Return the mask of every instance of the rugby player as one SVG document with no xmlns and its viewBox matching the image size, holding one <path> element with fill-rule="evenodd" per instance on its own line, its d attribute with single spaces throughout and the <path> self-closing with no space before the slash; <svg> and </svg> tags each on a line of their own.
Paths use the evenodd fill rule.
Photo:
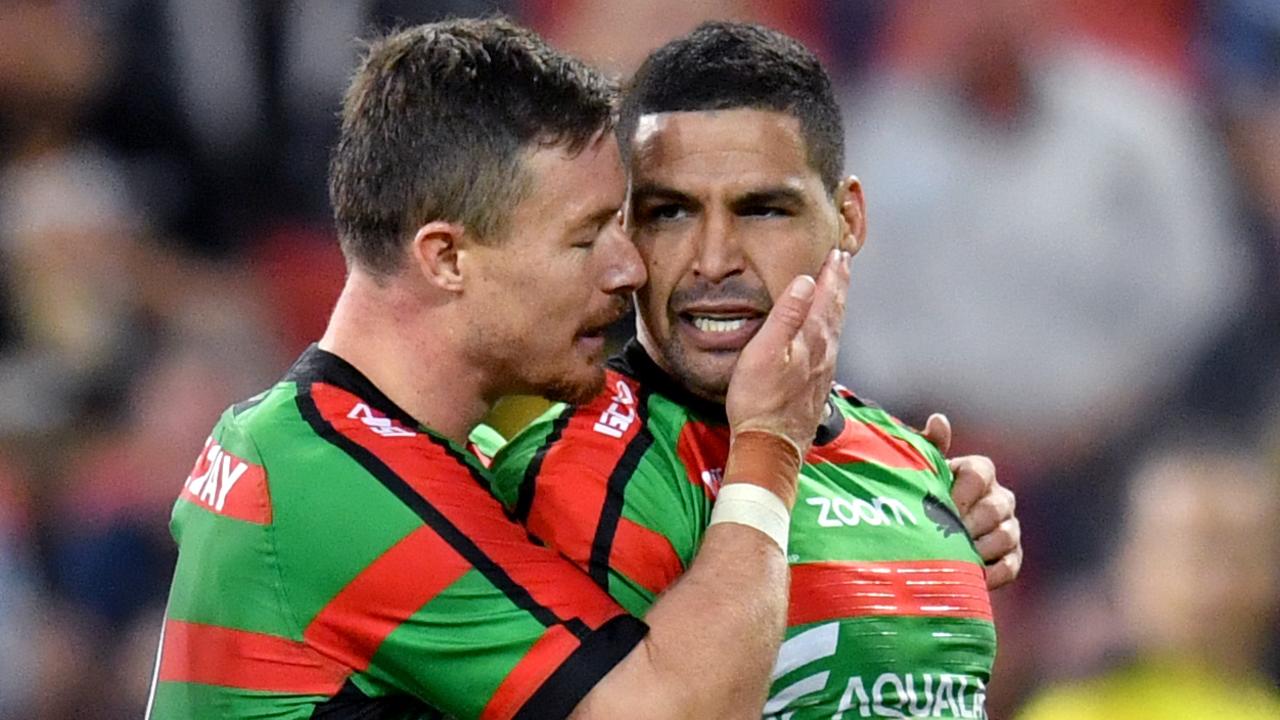
<svg viewBox="0 0 1280 720">
<path fill-rule="evenodd" d="M 797 41 L 762 27 L 712 22 L 656 51 L 643 64 L 625 95 L 618 132 L 631 179 L 630 221 L 649 279 L 636 294 L 637 334 L 609 364 L 606 387 L 587 404 L 553 409 L 496 454 L 497 493 L 534 534 L 561 550 L 634 614 L 641 615 L 687 570 L 702 542 L 723 479 L 732 437 L 725 405 L 749 343 L 795 273 L 813 272 L 833 246 L 855 253 L 865 240 L 864 194 L 857 178 L 840 176 L 844 137 L 829 80 L 817 59 Z M 784 718 L 877 717 L 985 717 L 984 699 L 997 644 L 987 590 L 1016 576 L 1022 555 L 1011 493 L 996 483 L 992 464 L 981 457 L 948 462 L 936 446 L 885 412 L 835 384 L 804 466 L 790 529 L 791 594 L 787 639 L 778 658 L 765 715 Z M 953 497 L 953 470 L 968 477 L 961 508 Z M 938 428 L 942 446 L 950 431 Z"/>
<path fill-rule="evenodd" d="M 643 265 L 620 220 L 626 185 L 613 133 L 615 90 L 596 71 L 554 52 L 532 33 L 503 20 L 455 21 L 410 29 L 373 42 L 343 101 L 341 137 L 332 161 L 330 189 L 349 275 L 323 338 L 270 390 L 229 408 L 214 428 L 176 504 L 171 527 L 180 549 L 147 713 L 154 718 L 623 718 L 758 717 L 785 622 L 788 572 L 783 546 L 797 475 L 830 382 L 848 275 L 847 256 L 832 251 L 818 276 L 792 278 L 754 341 L 744 350 L 725 403 L 733 433 L 720 504 L 684 583 L 648 609 L 644 621 L 628 613 L 568 560 L 531 539 L 488 491 L 486 472 L 463 448 L 468 433 L 497 397 L 538 391 L 563 400 L 586 401 L 602 387 L 602 333 L 645 279 Z"/>
</svg>

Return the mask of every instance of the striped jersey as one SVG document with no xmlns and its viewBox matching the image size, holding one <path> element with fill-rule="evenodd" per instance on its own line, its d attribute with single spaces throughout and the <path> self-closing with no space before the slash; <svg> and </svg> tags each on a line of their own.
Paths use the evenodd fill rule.
<svg viewBox="0 0 1280 720">
<path fill-rule="evenodd" d="M 464 450 L 416 422 L 346 361 L 312 346 L 274 388 L 226 411 L 214 428 L 175 504 L 171 528 L 180 552 L 165 617 L 149 713 L 153 718 L 561 718 L 642 639 L 647 626 L 625 611 L 572 563 L 534 542 L 491 495 L 485 469 Z"/>
<path fill-rule="evenodd" d="M 829 399 L 830 413 L 820 428 L 801 472 L 790 532 L 791 595 L 787 634 L 778 657 L 765 716 L 774 718 L 985 717 L 985 695 L 997 644 L 982 562 L 962 524 L 950 496 L 952 478 L 945 460 L 929 442 L 884 412 L 836 385 Z M 492 467 L 496 493 L 533 532 L 574 561 L 631 612 L 640 616 L 692 561 L 706 530 L 729 450 L 729 431 L 722 406 L 695 397 L 660 369 L 634 339 L 610 362 L 605 390 L 585 406 L 552 408 L 499 452 Z"/>
</svg>

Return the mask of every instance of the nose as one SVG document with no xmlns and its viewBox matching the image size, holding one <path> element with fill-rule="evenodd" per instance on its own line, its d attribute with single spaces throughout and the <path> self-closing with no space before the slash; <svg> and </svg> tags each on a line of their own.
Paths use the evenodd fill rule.
<svg viewBox="0 0 1280 720">
<path fill-rule="evenodd" d="M 726 213 L 708 211 L 703 222 L 697 248 L 694 269 L 696 273 L 713 282 L 718 282 L 744 270 L 744 258 L 732 220 Z"/>
<path fill-rule="evenodd" d="M 624 228 L 620 215 L 615 221 L 610 223 L 610 227 L 602 239 L 608 246 L 610 251 L 607 255 L 603 277 L 603 290 L 610 294 L 630 294 L 644 285 L 647 280 L 647 272 L 630 234 L 629 230 Z"/>
</svg>

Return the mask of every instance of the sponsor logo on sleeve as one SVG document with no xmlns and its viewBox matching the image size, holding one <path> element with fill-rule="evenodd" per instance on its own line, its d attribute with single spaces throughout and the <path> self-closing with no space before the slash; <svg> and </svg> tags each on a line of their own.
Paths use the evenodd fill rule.
<svg viewBox="0 0 1280 720">
<path fill-rule="evenodd" d="M 269 524 L 271 519 L 265 468 L 230 453 L 210 436 L 207 440 L 191 472 L 185 481 L 180 497 L 218 514 L 260 524 Z"/>
</svg>

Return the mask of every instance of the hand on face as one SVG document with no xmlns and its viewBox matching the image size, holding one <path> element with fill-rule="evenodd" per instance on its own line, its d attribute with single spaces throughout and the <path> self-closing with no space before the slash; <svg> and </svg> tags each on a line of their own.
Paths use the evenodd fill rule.
<svg viewBox="0 0 1280 720">
<path fill-rule="evenodd" d="M 828 256 L 816 281 L 806 276 L 797 277 L 774 305 L 760 330 L 743 349 L 732 375 L 726 400 L 726 412 L 733 432 L 758 428 L 785 437 L 796 445 L 803 455 L 811 444 L 830 390 L 849 281 L 848 254 L 834 249 Z"/>
</svg>

